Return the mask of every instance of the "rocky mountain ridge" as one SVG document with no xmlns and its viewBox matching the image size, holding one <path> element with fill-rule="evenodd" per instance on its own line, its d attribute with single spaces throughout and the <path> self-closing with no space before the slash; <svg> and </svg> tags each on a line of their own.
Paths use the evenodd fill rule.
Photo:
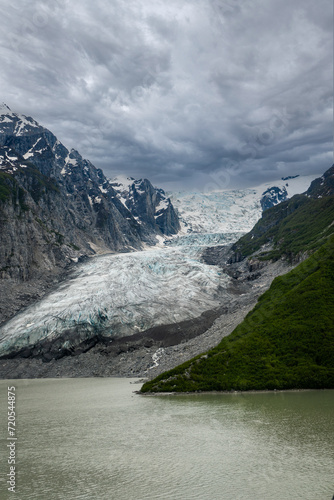
<svg viewBox="0 0 334 500">
<path fill-rule="evenodd" d="M 109 181 L 110 184 L 117 193 L 120 200 L 123 204 L 133 215 L 136 220 L 141 224 L 145 224 L 154 231 L 158 227 L 162 234 L 167 235 L 176 234 L 180 229 L 180 224 L 175 210 L 170 200 L 162 189 L 156 188 L 146 179 L 135 180 L 131 177 L 119 176 Z"/>
<path fill-rule="evenodd" d="M 281 202 L 286 200 L 288 198 L 288 194 L 285 186 L 284 185 L 282 188 L 274 186 L 270 188 L 263 192 L 262 197 L 260 201 L 263 212 L 264 211 L 276 205 Z"/>
<path fill-rule="evenodd" d="M 175 234 L 179 228 L 177 216 L 172 205 L 161 190 L 154 188 L 148 180 L 141 181 L 146 196 L 139 197 L 136 206 L 127 206 L 120 200 L 118 192 L 104 174 L 75 150 L 69 150 L 48 130 L 31 118 L 12 112 L 4 103 L 0 108 L 0 232 L 1 236 L 0 255 L 0 291 L 7 290 L 1 294 L 0 309 L 0 321 L 26 304 L 30 294 L 29 286 L 19 284 L 30 283 L 33 287 L 33 282 L 39 279 L 46 283 L 61 274 L 66 268 L 80 259 L 99 253 L 130 251 L 143 248 L 143 244 L 154 245 L 165 235 Z M 7 299 L 9 289 L 13 290 L 14 306 L 9 306 Z M 17 298 L 14 292 L 20 288 Z M 150 220 L 146 213 L 152 213 Z"/>
</svg>

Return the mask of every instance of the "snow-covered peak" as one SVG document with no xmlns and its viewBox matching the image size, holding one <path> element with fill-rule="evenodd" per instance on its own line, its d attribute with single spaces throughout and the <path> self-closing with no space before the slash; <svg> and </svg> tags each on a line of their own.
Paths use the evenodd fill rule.
<svg viewBox="0 0 334 500">
<path fill-rule="evenodd" d="M 261 204 L 263 211 L 279 203 L 288 199 L 297 194 L 301 194 L 306 192 L 311 183 L 317 176 L 315 173 L 314 175 L 304 176 L 295 175 L 281 178 L 280 180 L 258 186 L 256 189 L 260 196 L 262 190 Z"/>
<path fill-rule="evenodd" d="M 300 194 L 306 192 L 310 185 L 313 180 L 320 176 L 318 174 L 313 174 L 305 176 L 291 176 L 282 178 L 276 181 L 273 181 L 262 184 L 255 188 L 257 192 L 262 194 L 268 189 L 273 187 L 277 187 L 283 190 L 285 188 L 287 192 L 287 198 L 290 198 L 296 194 Z"/>
<path fill-rule="evenodd" d="M 31 117 L 13 112 L 5 103 L 2 103 L 0 107 L 0 133 L 4 134 L 10 131 L 15 135 L 18 136 L 28 133 L 31 128 L 40 128 L 40 125 Z"/>
<path fill-rule="evenodd" d="M 164 190 L 153 187 L 149 180 L 145 179 L 136 180 L 132 177 L 120 175 L 108 181 L 117 194 L 117 197 L 126 208 L 130 210 L 136 220 L 141 224 L 145 224 L 149 227 L 166 234 L 176 234 L 180 229 L 178 218 L 170 201 L 165 195 Z"/>
<path fill-rule="evenodd" d="M 132 177 L 128 177 L 120 175 L 109 181 L 110 184 L 113 188 L 119 195 L 122 201 L 125 205 L 125 198 L 129 200 L 133 198 L 134 194 L 141 195 L 145 193 L 148 184 L 150 184 L 148 180 L 142 179 L 136 180 Z"/>
<path fill-rule="evenodd" d="M 130 191 L 132 185 L 134 184 L 135 180 L 133 177 L 127 177 L 123 175 L 120 175 L 110 180 L 109 181 L 109 182 L 115 190 L 119 192 Z"/>
</svg>

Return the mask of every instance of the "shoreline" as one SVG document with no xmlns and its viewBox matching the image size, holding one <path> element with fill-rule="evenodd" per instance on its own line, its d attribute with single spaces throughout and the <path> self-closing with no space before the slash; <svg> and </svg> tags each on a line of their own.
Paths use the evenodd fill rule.
<svg viewBox="0 0 334 500">
<path fill-rule="evenodd" d="M 314 388 L 306 389 L 302 389 L 294 388 L 296 389 L 262 390 L 255 390 L 255 389 L 247 391 L 205 391 L 183 392 L 157 392 L 155 393 L 151 392 L 147 392 L 143 393 L 140 391 L 133 391 L 133 393 L 142 396 L 154 397 L 167 396 L 191 396 L 214 395 L 234 395 L 257 394 L 265 394 L 288 393 L 298 392 L 329 391 L 334 391 L 334 388 L 328 388 L 312 389 Z"/>
</svg>

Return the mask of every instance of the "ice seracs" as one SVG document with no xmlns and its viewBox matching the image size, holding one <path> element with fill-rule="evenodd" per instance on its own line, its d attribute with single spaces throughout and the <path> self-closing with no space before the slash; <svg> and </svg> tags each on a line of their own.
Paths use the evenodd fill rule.
<svg viewBox="0 0 334 500">
<path fill-rule="evenodd" d="M 178 212 L 180 218 L 183 233 L 201 233 L 248 232 L 261 216 L 263 208 L 268 208 L 297 194 L 305 192 L 310 184 L 318 175 L 314 174 L 306 176 L 297 176 L 290 178 L 262 184 L 253 188 L 238 190 L 213 191 L 207 193 L 195 192 L 179 192 L 167 193 Z"/>
<path fill-rule="evenodd" d="M 70 281 L 65 282 L 52 293 L 15 317 L 0 329 L 0 354 L 31 345 L 43 339 L 55 339 L 66 332 L 78 331 L 82 341 L 99 333 L 112 338 L 130 335 L 158 325 L 173 323 L 196 317 L 206 310 L 216 307 L 224 300 L 224 291 L 230 279 L 214 267 L 201 263 L 198 256 L 188 255 L 186 247 L 172 247 L 161 249 L 144 251 L 118 255 L 107 255 L 95 258 L 81 265 Z"/>
</svg>

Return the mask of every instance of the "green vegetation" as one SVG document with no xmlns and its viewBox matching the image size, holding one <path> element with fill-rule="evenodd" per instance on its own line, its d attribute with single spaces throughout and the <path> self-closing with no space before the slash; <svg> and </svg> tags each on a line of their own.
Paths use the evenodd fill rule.
<svg viewBox="0 0 334 500">
<path fill-rule="evenodd" d="M 311 252 L 319 248 L 334 231 L 334 195 L 321 198 L 310 198 L 304 195 L 297 195 L 292 198 L 264 212 L 262 217 L 254 227 L 252 231 L 243 237 L 234 245 L 233 250 L 245 257 L 250 255 L 254 252 L 260 250 L 263 245 L 269 243 L 273 244 L 273 250 L 263 251 L 258 258 L 276 260 L 283 256 L 291 260 L 301 252 Z"/>
<path fill-rule="evenodd" d="M 26 174 L 30 182 L 30 186 L 29 191 L 36 204 L 40 199 L 46 192 L 51 191 L 59 193 L 59 188 L 55 182 L 55 181 L 44 175 L 30 162 L 25 162 L 25 168 L 20 168 L 20 174 Z"/>
<path fill-rule="evenodd" d="M 67 244 L 73 249 L 77 251 L 81 250 L 79 249 L 81 248 L 76 245 L 72 243 Z"/>
<path fill-rule="evenodd" d="M 13 203 L 18 202 L 22 210 L 22 211 L 26 211 L 30 208 L 25 204 L 25 193 L 24 189 L 19 186 L 15 178 L 11 175 L 4 172 L 0 172 L 0 201 L 4 202 L 12 198 Z"/>
<path fill-rule="evenodd" d="M 197 357 L 143 385 L 141 392 L 252 390 L 306 388 L 334 388 L 334 236 L 331 236 L 314 254 L 286 275 L 276 278 L 267 292 L 261 296 L 256 306 L 239 326 L 215 348 Z M 321 205 L 325 211 L 327 205 Z"/>
<path fill-rule="evenodd" d="M 4 202 L 5 201 L 10 198 L 13 192 L 15 183 L 12 176 L 3 172 L 0 172 L 0 201 Z"/>
</svg>

